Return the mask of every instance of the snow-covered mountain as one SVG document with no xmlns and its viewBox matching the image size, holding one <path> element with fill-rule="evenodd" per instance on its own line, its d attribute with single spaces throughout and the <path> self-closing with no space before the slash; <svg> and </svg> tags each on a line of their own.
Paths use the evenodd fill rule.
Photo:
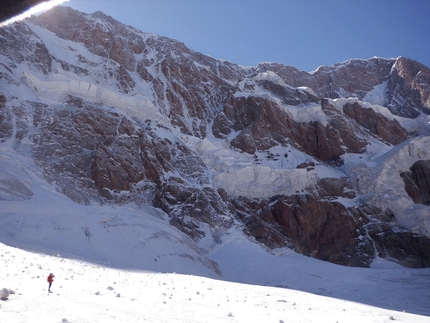
<svg viewBox="0 0 430 323">
<path fill-rule="evenodd" d="M 11 245 L 95 260 L 123 266 L 159 271 L 180 271 L 209 276 L 223 275 L 213 255 L 228 242 L 240 236 L 269 251 L 292 249 L 299 253 L 341 265 L 367 267 L 378 257 L 388 258 L 408 267 L 430 267 L 430 70 L 421 64 L 403 57 L 388 59 L 350 60 L 309 73 L 276 63 L 262 63 L 255 67 L 244 67 L 195 52 L 178 41 L 137 30 L 99 12 L 89 15 L 64 7 L 57 7 L 41 15 L 0 29 L 0 199 L 1 211 L 0 240 Z"/>
</svg>

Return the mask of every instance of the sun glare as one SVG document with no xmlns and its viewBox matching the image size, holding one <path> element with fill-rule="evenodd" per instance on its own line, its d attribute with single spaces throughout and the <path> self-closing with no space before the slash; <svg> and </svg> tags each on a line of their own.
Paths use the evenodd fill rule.
<svg viewBox="0 0 430 323">
<path fill-rule="evenodd" d="M 2 27 L 17 21 L 19 21 L 38 13 L 49 10 L 50 9 L 55 6 L 68 1 L 70 0 L 53 0 L 51 1 L 45 2 L 35 6 L 31 8 L 25 12 L 21 14 L 7 20 L 1 23 L 0 22 L 0 27 Z"/>
</svg>

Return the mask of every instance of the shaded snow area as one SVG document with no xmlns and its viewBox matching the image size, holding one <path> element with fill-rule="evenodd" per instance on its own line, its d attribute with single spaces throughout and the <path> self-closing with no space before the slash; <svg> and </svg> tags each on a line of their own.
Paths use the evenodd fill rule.
<svg viewBox="0 0 430 323">
<path fill-rule="evenodd" d="M 0 301 L 0 313 L 3 322 L 77 322 L 81 323 L 114 322 L 189 322 L 341 322 L 388 322 L 392 320 L 399 322 L 430 322 L 428 317 L 397 311 L 384 309 L 336 298 L 320 296 L 287 288 L 262 286 L 230 282 L 197 276 L 172 273 L 167 274 L 111 268 L 87 262 L 28 252 L 0 244 L 0 283 L 15 292 L 6 300 Z M 376 276 L 365 283 L 360 276 L 354 284 L 356 288 L 364 289 L 369 285 L 403 285 L 410 277 L 398 281 L 396 269 L 384 269 L 386 277 Z M 46 277 L 51 271 L 55 276 L 51 289 L 52 293 L 47 293 L 48 285 Z M 311 276 L 312 281 L 324 281 L 327 277 Z M 409 303 L 408 294 L 397 295 Z M 285 270 L 291 270 L 292 266 L 287 266 Z"/>
<path fill-rule="evenodd" d="M 8 199 L 1 200 L 0 235 L 0 287 L 14 292 L 0 302 L 0 316 L 3 322 L 158 322 L 285 322 L 425 322 L 430 322 L 430 269 L 409 269 L 377 258 L 371 268 L 351 268 L 331 264 L 283 250 L 267 252 L 234 228 L 222 236 L 217 245 L 210 247 L 207 255 L 202 254 L 192 240 L 171 226 L 162 214 L 153 209 L 141 209 L 131 206 L 84 206 L 73 203 L 44 181 L 32 160 L 4 146 L 0 153 L 2 174 L 7 174 L 13 181 L 6 181 Z M 46 278 L 51 271 L 56 276 L 49 294 Z"/>
<path fill-rule="evenodd" d="M 0 244 L 0 281 L 3 286 L 13 291 L 9 298 L 0 302 L 0 312 L 3 322 L 159 322 L 379 322 L 430 322 L 430 318 L 423 315 L 416 315 L 411 313 L 430 314 L 428 306 L 430 275 L 429 270 L 413 270 L 401 268 L 381 260 L 371 269 L 346 268 L 323 263 L 294 254 L 274 255 L 268 254 L 242 239 L 237 239 L 222 247 L 214 256 L 224 268 L 226 279 L 235 278 L 239 282 L 173 273 L 156 273 L 145 270 L 119 269 L 84 261 L 67 259 L 59 255 L 47 255 L 29 252 Z M 48 294 L 46 277 L 51 271 L 55 276 L 51 290 Z M 283 283 L 276 287 L 266 286 L 274 283 Z"/>
<path fill-rule="evenodd" d="M 118 207 L 114 206 L 84 206 L 73 202 L 57 192 L 55 188 L 38 176 L 37 169 L 28 158 L 0 149 L 0 171 L 14 175 L 13 181 L 3 182 L 3 190 L 8 192 L 8 196 L 3 193 L 9 200 L 1 201 L 0 233 L 1 241 L 25 248 L 47 252 L 55 252 L 60 251 L 65 255 L 103 262 L 110 265 L 137 268 L 143 267 L 155 271 L 172 271 L 217 277 L 218 269 L 214 263 L 201 253 L 193 241 L 168 223 L 167 219 L 155 209 L 139 210 L 129 206 Z M 21 198 L 22 186 L 30 190 L 31 198 Z"/>
<path fill-rule="evenodd" d="M 381 260 L 380 268 L 362 269 L 347 268 L 326 264 L 294 254 L 271 255 L 259 250 L 244 240 L 238 239 L 215 254 L 224 268 L 226 279 L 237 278 L 238 282 L 184 274 L 151 272 L 146 270 L 119 269 L 85 261 L 68 259 L 59 255 L 47 255 L 20 250 L 0 243 L 0 282 L 4 287 L 13 291 L 6 300 L 0 301 L 1 322 L 76 322 L 82 323 L 133 322 L 155 322 L 159 323 L 184 322 L 191 323 L 214 322 L 349 322 L 430 322 L 428 305 L 430 276 L 429 270 L 413 270 L 401 268 Z M 55 277 L 49 294 L 46 278 L 51 271 Z M 262 286 L 276 281 L 281 283 L 279 287 Z"/>
</svg>

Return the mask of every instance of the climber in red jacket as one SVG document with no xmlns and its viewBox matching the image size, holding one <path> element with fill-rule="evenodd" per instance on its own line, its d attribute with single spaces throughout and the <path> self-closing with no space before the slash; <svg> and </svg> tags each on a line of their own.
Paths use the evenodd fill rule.
<svg viewBox="0 0 430 323">
<path fill-rule="evenodd" d="M 50 290 L 53 280 L 53 279 L 55 276 L 51 273 L 50 273 L 47 279 L 47 280 L 49 284 L 49 286 L 48 291 L 51 292 L 51 290 Z"/>
</svg>

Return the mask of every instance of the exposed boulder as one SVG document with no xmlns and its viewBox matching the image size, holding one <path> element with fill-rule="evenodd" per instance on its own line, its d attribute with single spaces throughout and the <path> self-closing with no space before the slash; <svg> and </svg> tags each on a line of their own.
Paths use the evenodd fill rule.
<svg viewBox="0 0 430 323">
<path fill-rule="evenodd" d="M 0 289 L 0 299 L 2 300 L 6 300 L 8 299 L 10 294 L 11 294 L 9 289 L 7 288 L 4 288 Z"/>
</svg>

